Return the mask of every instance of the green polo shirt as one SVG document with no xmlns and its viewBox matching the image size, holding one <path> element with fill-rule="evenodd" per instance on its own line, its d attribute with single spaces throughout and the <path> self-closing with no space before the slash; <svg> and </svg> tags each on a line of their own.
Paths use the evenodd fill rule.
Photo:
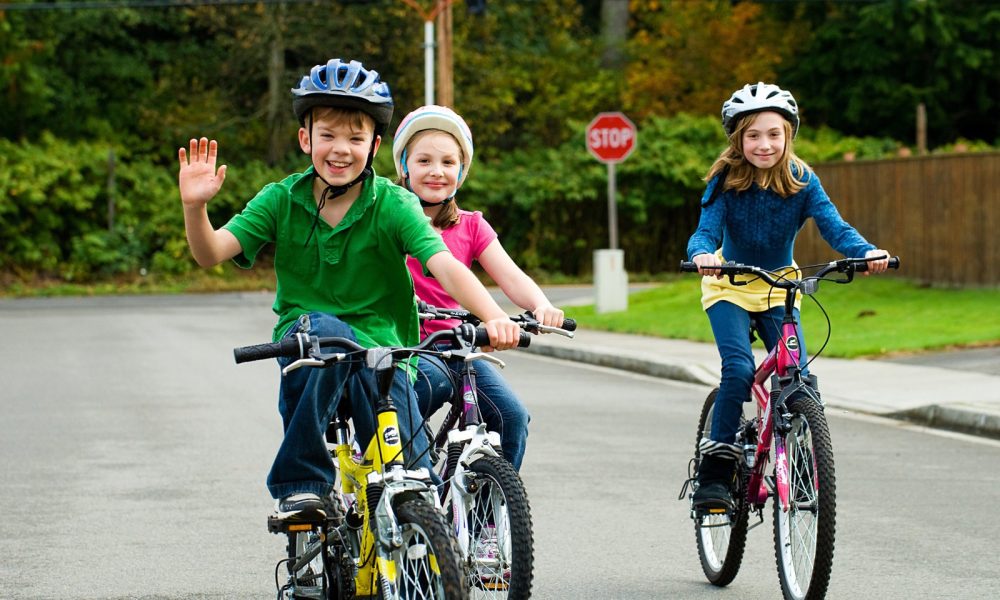
<svg viewBox="0 0 1000 600">
<path fill-rule="evenodd" d="M 311 166 L 306 172 L 291 175 L 280 182 L 268 184 L 236 215 L 224 226 L 238 239 L 243 252 L 233 259 L 241 267 L 250 268 L 260 250 L 266 243 L 275 243 L 276 295 L 273 310 L 279 317 L 272 336 L 276 342 L 303 313 L 318 312 L 331 314 L 350 324 L 362 346 L 408 346 L 419 342 L 419 327 L 412 282 L 405 261 L 408 254 L 417 258 L 424 267 L 431 256 L 449 249 L 433 229 L 414 195 L 382 177 L 373 176 L 364 181 L 361 192 L 340 223 L 333 227 L 321 218 L 311 239 L 306 243 L 317 212 L 317 203 L 313 195 L 313 170 Z"/>
</svg>

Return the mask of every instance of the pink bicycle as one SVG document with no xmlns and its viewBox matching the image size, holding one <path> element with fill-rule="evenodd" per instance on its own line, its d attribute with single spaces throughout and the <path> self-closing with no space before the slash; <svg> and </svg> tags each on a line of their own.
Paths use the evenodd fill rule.
<svg viewBox="0 0 1000 600">
<path fill-rule="evenodd" d="M 735 285 L 746 285 L 748 279 L 736 280 L 736 276 L 753 276 L 786 293 L 779 337 L 774 347 L 756 369 L 750 395 L 756 407 L 755 417 L 741 419 L 735 443 L 745 449 L 733 482 L 732 494 L 735 504 L 734 509 L 691 509 L 700 561 L 708 581 L 717 586 L 726 586 L 736 577 L 743 557 L 747 532 L 764 521 L 763 512 L 768 499 L 773 498 L 774 547 L 780 584 L 785 600 L 810 600 L 824 598 L 829 584 L 834 550 L 836 518 L 836 497 L 833 447 L 815 376 L 803 374 L 796 322 L 792 311 L 797 294 L 813 296 L 821 280 L 845 284 L 853 281 L 855 273 L 867 271 L 867 258 L 847 258 L 821 265 L 806 266 L 801 269 L 818 269 L 813 275 L 797 279 L 752 266 L 726 262 L 719 269 Z M 710 433 L 717 388 L 708 395 L 700 414 L 695 449 L 679 499 L 692 497 L 701 458 L 697 443 Z M 681 262 L 681 272 L 698 272 L 694 262 Z M 750 511 L 758 514 L 759 522 L 748 525 Z M 899 257 L 890 258 L 890 268 L 899 268 Z M 827 278 L 832 273 L 843 277 Z"/>
</svg>

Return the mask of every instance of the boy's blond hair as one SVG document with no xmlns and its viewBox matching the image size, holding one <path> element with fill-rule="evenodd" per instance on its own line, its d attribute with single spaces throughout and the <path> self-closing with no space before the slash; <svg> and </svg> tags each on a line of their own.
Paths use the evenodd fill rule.
<svg viewBox="0 0 1000 600">
<path fill-rule="evenodd" d="M 746 160 L 743 151 L 743 135 L 760 113 L 755 113 L 740 119 L 734 131 L 729 136 L 729 145 L 714 162 L 704 180 L 708 182 L 724 169 L 728 167 L 723 191 L 734 190 L 738 192 L 745 191 L 755 182 L 763 189 L 769 189 L 784 198 L 793 195 L 805 187 L 811 174 L 811 168 L 793 152 L 792 124 L 786 119 L 782 120 L 785 136 L 785 147 L 781 158 L 772 168 L 766 169 L 757 168 Z"/>
</svg>

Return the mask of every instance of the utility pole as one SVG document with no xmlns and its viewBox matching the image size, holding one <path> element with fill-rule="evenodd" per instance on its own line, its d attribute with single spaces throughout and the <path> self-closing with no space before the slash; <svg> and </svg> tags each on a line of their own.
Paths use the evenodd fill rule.
<svg viewBox="0 0 1000 600">
<path fill-rule="evenodd" d="M 452 3 L 448 0 L 437 0 L 445 7 L 437 14 L 437 65 L 438 97 L 437 104 L 453 108 L 454 102 L 453 71 L 452 40 Z"/>
<path fill-rule="evenodd" d="M 441 82 L 441 99 L 438 103 L 450 106 L 453 102 L 451 5 L 454 0 L 433 0 L 429 9 L 425 9 L 417 0 L 401 0 L 407 5 L 412 8 L 420 15 L 424 22 L 425 94 L 425 104 L 434 104 L 435 46 L 437 47 L 439 78 Z M 439 22 L 437 37 L 437 43 L 435 43 L 435 19 Z"/>
</svg>

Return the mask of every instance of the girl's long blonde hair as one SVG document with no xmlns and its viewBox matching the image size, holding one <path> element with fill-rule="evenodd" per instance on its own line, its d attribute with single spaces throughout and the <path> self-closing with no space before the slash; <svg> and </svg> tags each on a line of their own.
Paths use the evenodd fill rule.
<svg viewBox="0 0 1000 600">
<path fill-rule="evenodd" d="M 729 145 L 714 162 L 703 181 L 708 182 L 728 166 L 723 191 L 734 190 L 738 192 L 747 190 L 755 182 L 760 188 L 772 190 L 785 199 L 806 187 L 811 175 L 811 169 L 803 160 L 796 156 L 793 149 L 792 124 L 786 119 L 782 119 L 785 136 L 785 147 L 782 156 L 774 167 L 767 169 L 761 169 L 752 165 L 743 155 L 743 134 L 755 120 L 760 113 L 755 113 L 742 118 L 729 138 Z"/>
</svg>

